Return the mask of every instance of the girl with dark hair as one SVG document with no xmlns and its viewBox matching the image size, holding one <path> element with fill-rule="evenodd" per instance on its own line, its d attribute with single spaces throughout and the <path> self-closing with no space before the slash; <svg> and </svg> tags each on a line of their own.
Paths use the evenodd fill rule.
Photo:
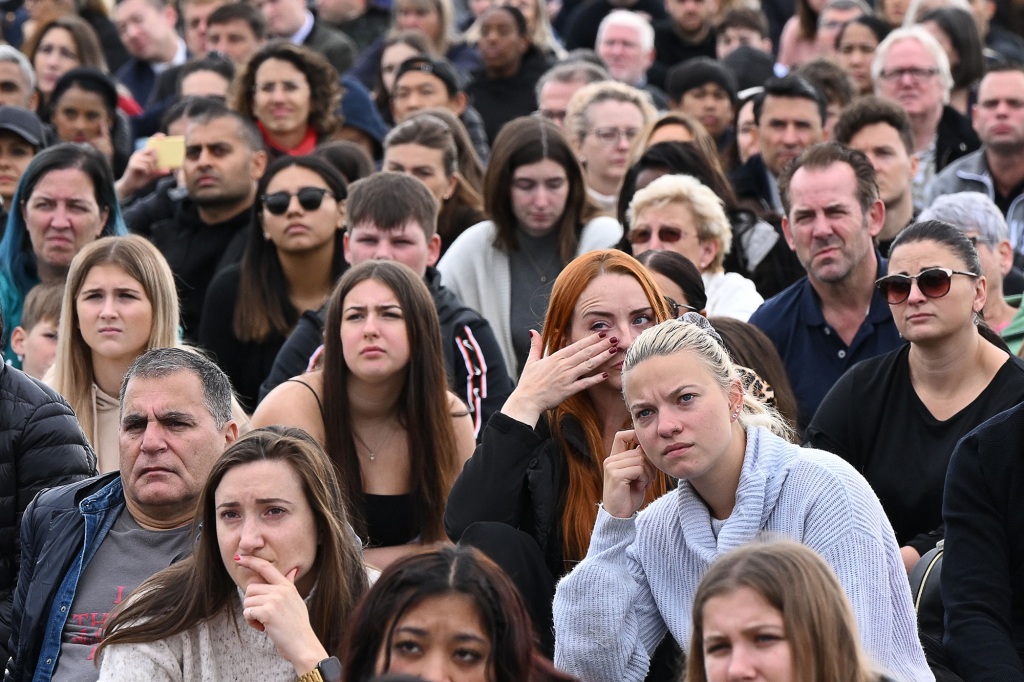
<svg viewBox="0 0 1024 682">
<path fill-rule="evenodd" d="M 222 270 L 211 282 L 203 309 L 198 335 L 199 345 L 212 352 L 231 381 L 244 407 L 251 410 L 256 404 L 260 384 L 270 371 L 278 351 L 304 311 L 320 309 L 345 268 L 343 237 L 347 184 L 336 169 L 319 156 L 285 157 L 273 162 L 258 183 L 256 213 L 241 263 Z"/>
<path fill-rule="evenodd" d="M 949 96 L 949 105 L 965 116 L 970 117 L 977 94 L 977 87 L 985 71 L 985 58 L 983 52 L 983 43 L 976 24 L 970 13 L 957 7 L 944 7 L 928 11 L 920 17 L 919 23 L 934 36 L 948 56 L 953 82 L 953 87 Z"/>
<path fill-rule="evenodd" d="M 341 88 L 337 72 L 324 56 L 309 49 L 276 39 L 260 49 L 236 77 L 232 108 L 255 121 L 264 139 L 269 157 L 275 159 L 281 156 L 300 156 L 312 153 L 319 143 L 329 140 L 342 124 L 338 110 L 341 99 Z"/>
<path fill-rule="evenodd" d="M 193 532 L 197 539 L 191 555 L 149 578 L 126 600 L 105 627 L 106 635 L 97 652 L 101 680 L 121 680 L 131 677 L 150 680 L 241 679 L 282 680 L 307 679 L 327 657 L 340 657 L 345 630 L 357 602 L 369 586 L 359 543 L 352 534 L 337 477 L 329 459 L 309 435 L 298 429 L 270 428 L 257 430 L 233 443 L 213 466 L 199 499 Z"/>
<path fill-rule="evenodd" d="M 482 68 L 475 72 L 466 90 L 475 108 L 483 118 L 488 140 L 493 144 L 501 127 L 517 117 L 529 115 L 537 109 L 536 83 L 551 64 L 541 51 L 532 43 L 526 21 L 519 9 L 510 5 L 498 5 L 483 12 L 476 24 L 479 34 L 478 48 L 483 62 Z"/>
<path fill-rule="evenodd" d="M 355 612 L 346 641 L 343 663 L 344 682 L 368 682 L 385 673 L 404 673 L 420 679 L 462 680 L 466 682 L 569 682 L 572 678 L 559 672 L 537 651 L 529 618 L 514 584 L 499 567 L 473 548 L 444 546 L 400 560 L 385 570 Z"/>
<path fill-rule="evenodd" d="M 458 148 L 449 126 L 432 113 L 416 113 L 394 128 L 385 139 L 383 170 L 410 174 L 425 183 L 439 204 L 437 232 L 441 238 L 441 251 L 442 255 L 457 237 L 469 227 L 484 220 L 482 197 L 462 177 L 458 160 Z"/>
<path fill-rule="evenodd" d="M 860 363 L 842 376 L 825 397 L 805 432 L 808 443 L 841 456 L 863 473 L 879 497 L 900 543 L 907 570 L 942 538 L 941 503 L 947 467 L 956 443 L 982 422 L 1024 400 L 1024 362 L 988 340 L 978 321 L 987 296 L 987 285 L 975 247 L 959 228 L 939 221 L 924 221 L 905 228 L 891 245 L 887 274 L 876 283 L 889 302 L 898 331 L 909 342 L 897 350 Z"/>
<path fill-rule="evenodd" d="M 837 34 L 835 43 L 836 61 L 852 79 L 858 95 L 869 95 L 874 93 L 874 85 L 871 73 L 871 65 L 877 47 L 892 29 L 883 19 L 870 15 L 865 15 L 846 22 Z"/>
<path fill-rule="evenodd" d="M 130 132 L 123 129 L 123 122 L 118 116 L 118 97 L 116 85 L 110 78 L 95 68 L 87 67 L 77 67 L 64 73 L 54 85 L 47 108 L 46 118 L 58 139 L 68 142 L 87 143 L 102 152 L 109 159 L 115 178 L 123 174 L 132 151 Z"/>
<path fill-rule="evenodd" d="M 492 220 L 472 226 L 458 238 L 438 265 L 444 282 L 467 305 L 476 310 L 491 324 L 509 368 L 520 372 L 530 352 L 529 330 L 538 327 L 555 279 L 568 262 L 581 253 L 613 245 L 621 235 L 621 228 L 615 220 L 601 215 L 588 196 L 583 171 L 564 134 L 550 121 L 525 116 L 506 125 L 496 139 L 485 176 L 484 198 L 485 210 Z"/>
<path fill-rule="evenodd" d="M 399 66 L 407 59 L 421 55 L 433 54 L 433 50 L 429 40 L 419 31 L 400 31 L 384 38 L 379 55 L 376 72 L 376 81 L 372 88 L 375 105 L 385 122 L 390 125 L 394 124 L 391 108 L 391 98 Z"/>
<path fill-rule="evenodd" d="M 862 644 L 870 655 L 897 679 L 922 680 L 931 678 L 918 637 L 908 581 L 900 564 L 899 549 L 876 494 L 854 468 L 834 455 L 794 444 L 792 430 L 757 391 L 747 390 L 743 375 L 749 373 L 735 364 L 709 321 L 694 312 L 643 331 L 626 352 L 622 367 L 622 393 L 634 427 L 616 434 L 603 465 L 603 492 L 586 557 L 559 583 L 553 606 L 556 637 L 556 663 L 560 669 L 586 680 L 641 680 L 647 674 L 652 654 L 666 633 L 688 646 L 693 632 L 691 612 L 699 582 L 720 556 L 765 534 L 797 540 L 823 556 L 837 576 L 853 605 Z M 680 480 L 678 487 L 641 510 L 649 487 L 663 477 Z"/>
<path fill-rule="evenodd" d="M 324 446 L 339 473 L 346 509 L 355 529 L 367 547 L 367 562 L 382 568 L 398 558 L 445 537 L 441 518 L 449 489 L 466 459 L 472 454 L 475 443 L 472 420 L 462 402 L 448 390 L 436 307 L 423 280 L 399 262 L 370 260 L 348 270 L 332 293 L 327 312 L 322 369 L 282 383 L 264 398 L 253 418 L 254 425 L 284 424 L 302 427 Z"/>
<path fill-rule="evenodd" d="M 64 282 L 72 259 L 87 244 L 102 236 L 127 234 L 114 189 L 109 161 L 93 147 L 84 145 L 60 144 L 42 151 L 32 159 L 21 178 L 13 200 L 3 238 L 0 242 L 0 303 L 6 328 L 12 329 L 20 324 L 23 301 L 29 290 L 41 282 Z M 3 357 L 16 366 L 16 359 L 10 349 L 9 340 L 5 340 Z"/>
</svg>

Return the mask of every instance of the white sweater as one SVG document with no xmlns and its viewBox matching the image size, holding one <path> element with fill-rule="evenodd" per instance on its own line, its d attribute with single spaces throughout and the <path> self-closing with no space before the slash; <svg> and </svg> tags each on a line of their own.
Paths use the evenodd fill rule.
<svg viewBox="0 0 1024 682">
<path fill-rule="evenodd" d="M 234 682 L 244 680 L 259 680 L 263 682 L 295 682 L 298 676 L 293 666 L 279 654 L 272 640 L 266 633 L 258 631 L 246 623 L 239 600 L 233 599 L 235 608 L 229 613 L 222 610 L 212 618 L 172 637 L 148 643 L 116 644 L 104 650 L 100 670 L 99 682 Z"/>
<path fill-rule="evenodd" d="M 715 539 L 707 506 L 687 481 L 630 519 L 617 519 L 601 509 L 586 558 L 558 584 L 554 605 L 556 640 L 555 664 L 561 669 L 588 682 L 644 680 L 650 656 L 667 630 L 688 651 L 692 629 L 691 610 L 697 586 L 715 558 L 764 534 L 792 538 L 814 549 L 832 566 L 853 606 L 864 649 L 878 667 L 901 682 L 934 680 L 919 643 L 907 576 L 891 526 L 870 486 L 848 463 L 826 452 L 800 448 L 760 428 L 747 430 L 747 446 L 734 509 Z"/>
<path fill-rule="evenodd" d="M 493 245 L 497 229 L 493 222 L 485 221 L 472 226 L 456 238 L 436 267 L 442 275 L 442 284 L 455 292 L 464 304 L 476 310 L 492 327 L 505 359 L 506 365 L 513 373 L 518 364 L 512 342 L 510 325 L 511 303 L 511 279 L 509 254 Z M 614 218 L 600 216 L 585 224 L 581 231 L 576 256 L 595 250 L 613 247 L 622 236 L 622 228 Z"/>
</svg>

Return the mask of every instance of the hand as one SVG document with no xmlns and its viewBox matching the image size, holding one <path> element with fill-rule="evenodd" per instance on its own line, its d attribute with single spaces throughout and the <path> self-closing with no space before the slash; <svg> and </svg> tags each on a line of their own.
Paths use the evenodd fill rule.
<svg viewBox="0 0 1024 682">
<path fill-rule="evenodd" d="M 531 329 L 531 350 L 517 386 L 501 411 L 505 414 L 531 426 L 535 426 L 541 414 L 560 405 L 564 400 L 607 379 L 607 373 L 601 372 L 594 374 L 594 370 L 604 364 L 610 356 L 619 352 L 618 339 L 604 331 L 592 334 L 545 357 L 542 356 L 541 335 Z"/>
<path fill-rule="evenodd" d="M 158 155 L 155 148 L 148 147 L 132 153 L 124 173 L 116 184 L 116 188 L 119 198 L 124 199 L 156 179 L 169 174 L 170 170 L 158 168 Z"/>
<path fill-rule="evenodd" d="M 647 491 L 653 483 L 657 474 L 657 470 L 647 457 L 637 442 L 635 430 L 623 430 L 615 434 L 611 452 L 604 462 L 604 484 L 602 504 L 607 512 L 616 518 L 629 518 L 639 510 L 643 504 Z"/>
<path fill-rule="evenodd" d="M 88 143 L 99 151 L 112 161 L 114 154 L 114 148 L 110 130 L 106 125 L 100 124 L 97 127 L 92 136 L 88 139 Z"/>
<path fill-rule="evenodd" d="M 310 625 L 307 607 L 295 587 L 294 582 L 299 569 L 294 567 L 285 577 L 272 563 L 254 556 L 238 556 L 234 558 L 238 564 L 258 574 L 265 582 L 252 582 L 247 586 L 243 603 L 243 614 L 248 624 L 258 630 L 265 631 L 274 643 L 279 654 L 293 665 L 300 676 L 314 669 L 320 661 L 329 656 Z"/>
<path fill-rule="evenodd" d="M 904 546 L 900 548 L 901 557 L 903 561 L 905 569 L 909 574 L 921 557 L 919 553 L 915 548 L 908 546 Z"/>
</svg>

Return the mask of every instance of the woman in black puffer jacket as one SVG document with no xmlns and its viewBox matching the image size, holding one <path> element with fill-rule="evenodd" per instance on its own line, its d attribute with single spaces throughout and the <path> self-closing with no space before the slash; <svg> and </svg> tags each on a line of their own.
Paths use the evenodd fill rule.
<svg viewBox="0 0 1024 682">
<path fill-rule="evenodd" d="M 0 652 L 5 652 L 10 637 L 12 600 L 17 578 L 20 555 L 19 531 L 22 513 L 39 490 L 74 482 L 96 474 L 96 458 L 72 410 L 60 395 L 45 385 L 3 362 L 0 357 Z M 4 331 L 0 316 L 0 340 Z"/>
</svg>

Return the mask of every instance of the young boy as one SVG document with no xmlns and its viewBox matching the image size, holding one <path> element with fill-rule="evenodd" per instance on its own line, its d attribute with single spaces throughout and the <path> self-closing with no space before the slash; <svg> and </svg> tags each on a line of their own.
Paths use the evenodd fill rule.
<svg viewBox="0 0 1024 682">
<path fill-rule="evenodd" d="M 37 379 L 41 379 L 54 362 L 57 350 L 58 330 L 64 284 L 38 284 L 30 290 L 25 300 L 21 324 L 11 332 L 11 347 L 21 364 L 23 372 Z"/>
</svg>

